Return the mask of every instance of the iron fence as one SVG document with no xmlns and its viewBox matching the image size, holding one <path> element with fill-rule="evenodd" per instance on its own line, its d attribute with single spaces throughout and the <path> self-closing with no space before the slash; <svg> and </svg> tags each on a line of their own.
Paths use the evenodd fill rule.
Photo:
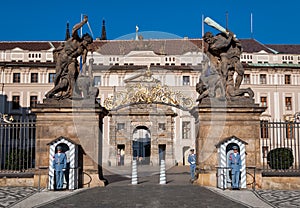
<svg viewBox="0 0 300 208">
<path fill-rule="evenodd" d="M 276 175 L 281 176 L 300 176 L 300 145 L 299 147 L 300 139 L 300 123 L 295 121 L 279 121 L 277 122 L 261 121 L 261 130 L 260 134 L 261 140 L 263 172 L 263 176 L 272 176 Z"/>
<path fill-rule="evenodd" d="M 0 158 L 1 156 L 0 163 L 0 173 L 12 173 L 31 172 L 35 167 L 35 146 L 36 130 L 35 119 L 31 119 L 27 118 L 29 119 L 24 120 L 9 122 L 0 122 Z"/>
</svg>

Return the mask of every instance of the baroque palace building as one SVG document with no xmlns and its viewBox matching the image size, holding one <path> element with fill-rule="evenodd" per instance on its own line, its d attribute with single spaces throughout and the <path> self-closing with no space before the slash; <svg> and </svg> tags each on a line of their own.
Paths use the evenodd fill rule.
<svg viewBox="0 0 300 208">
<path fill-rule="evenodd" d="M 103 141 L 102 162 L 104 166 L 130 165 L 133 157 L 141 158 L 141 163 L 155 165 L 162 159 L 166 160 L 167 165 L 186 165 L 189 148 L 195 148 L 195 120 L 190 111 L 192 107 L 197 105 L 196 100 L 198 95 L 195 88 L 201 74 L 203 55 L 202 39 L 148 39 L 126 40 L 95 40 L 88 55 L 87 67 L 92 71 L 93 85 L 99 88 L 99 103 L 110 110 L 109 115 L 103 119 Z M 245 70 L 242 87 L 251 87 L 255 94 L 255 103 L 269 107 L 261 116 L 261 120 L 293 120 L 300 109 L 300 45 L 269 45 L 263 44 L 254 39 L 241 39 L 243 52 L 240 58 Z M 53 87 L 53 80 L 55 76 L 55 65 L 52 52 L 62 42 L 48 41 L 39 41 L 31 42 L 24 41 L 20 42 L 0 42 L 0 110 L 2 118 L 5 114 L 13 116 L 15 120 L 21 120 L 31 115 L 31 108 L 37 103 L 42 103 L 46 93 Z M 178 104 L 178 108 L 171 106 L 150 103 L 146 105 L 127 105 L 135 99 L 135 94 L 139 93 L 143 99 L 152 99 L 154 94 L 159 98 L 159 92 L 168 93 L 174 97 L 173 103 Z"/>
</svg>

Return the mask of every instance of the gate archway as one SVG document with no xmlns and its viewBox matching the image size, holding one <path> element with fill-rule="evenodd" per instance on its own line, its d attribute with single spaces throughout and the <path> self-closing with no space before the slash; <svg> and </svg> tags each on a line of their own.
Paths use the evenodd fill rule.
<svg viewBox="0 0 300 208">
<path fill-rule="evenodd" d="M 139 126 L 134 129 L 133 134 L 132 146 L 133 152 L 133 158 L 137 160 L 139 164 L 144 165 L 148 165 L 150 164 L 151 148 L 151 134 L 148 128 L 144 126 Z"/>
<path fill-rule="evenodd" d="M 124 146 L 126 148 L 124 165 L 128 167 L 131 163 L 131 159 L 138 157 L 146 157 L 143 163 L 154 165 L 159 165 L 161 160 L 165 159 L 167 165 L 183 164 L 183 157 L 182 146 L 187 146 L 191 148 L 195 148 L 195 140 L 194 125 L 195 117 L 191 114 L 192 110 L 196 105 L 194 97 L 189 97 L 180 91 L 174 91 L 171 87 L 161 84 L 161 82 L 153 77 L 149 68 L 141 74 L 133 76 L 123 81 L 127 85 L 114 90 L 114 94 L 110 97 L 105 99 L 103 104 L 105 108 L 109 110 L 109 118 L 110 131 L 108 145 L 109 152 L 108 153 L 108 166 L 115 166 L 119 161 L 113 157 L 120 157 L 119 148 Z M 149 141 L 146 142 L 139 139 L 134 138 L 133 134 L 138 132 L 148 131 Z M 191 131 L 185 134 L 181 133 L 183 129 Z M 179 140 L 183 139 L 183 134 L 186 140 L 183 143 Z M 144 147 L 137 148 L 140 144 Z M 192 124 L 186 124 L 188 120 Z M 181 125 L 185 122 L 186 125 Z M 150 160 L 147 160 L 149 155 Z M 178 140 L 178 143 L 174 140 Z"/>
</svg>

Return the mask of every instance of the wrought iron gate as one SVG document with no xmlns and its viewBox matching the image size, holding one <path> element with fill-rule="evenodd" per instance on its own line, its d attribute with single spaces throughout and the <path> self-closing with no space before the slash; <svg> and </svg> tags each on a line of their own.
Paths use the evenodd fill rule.
<svg viewBox="0 0 300 208">
<path fill-rule="evenodd" d="M 261 130 L 260 134 L 261 140 L 261 144 L 263 171 L 263 175 L 266 176 L 284 175 L 289 176 L 300 176 L 300 123 L 296 121 L 281 121 L 277 122 L 261 121 Z"/>
<path fill-rule="evenodd" d="M 0 124 L 0 169 L 0 173 L 11 173 L 32 172 L 35 167 L 35 149 L 36 133 L 35 118 L 27 118 L 26 120 L 7 122 L 1 121 Z"/>
</svg>

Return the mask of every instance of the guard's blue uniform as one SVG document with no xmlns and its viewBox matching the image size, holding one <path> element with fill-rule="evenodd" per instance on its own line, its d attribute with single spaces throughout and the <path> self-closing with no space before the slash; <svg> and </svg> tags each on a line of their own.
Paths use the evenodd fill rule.
<svg viewBox="0 0 300 208">
<path fill-rule="evenodd" d="M 64 170 L 66 169 L 67 161 L 66 154 L 61 152 L 62 153 L 57 153 L 54 155 L 53 162 L 53 167 L 55 171 L 56 177 L 56 189 L 61 189 L 63 188 L 64 176 Z"/>
<path fill-rule="evenodd" d="M 229 157 L 229 164 L 231 168 L 232 174 L 232 188 L 239 188 L 239 180 L 241 165 L 241 157 L 239 153 L 236 154 L 236 157 L 234 153 L 231 153 Z"/>
<path fill-rule="evenodd" d="M 188 157 L 188 161 L 190 164 L 190 170 L 191 176 L 191 180 L 195 180 L 195 176 L 196 164 L 196 155 L 194 154 L 190 154 Z"/>
</svg>

